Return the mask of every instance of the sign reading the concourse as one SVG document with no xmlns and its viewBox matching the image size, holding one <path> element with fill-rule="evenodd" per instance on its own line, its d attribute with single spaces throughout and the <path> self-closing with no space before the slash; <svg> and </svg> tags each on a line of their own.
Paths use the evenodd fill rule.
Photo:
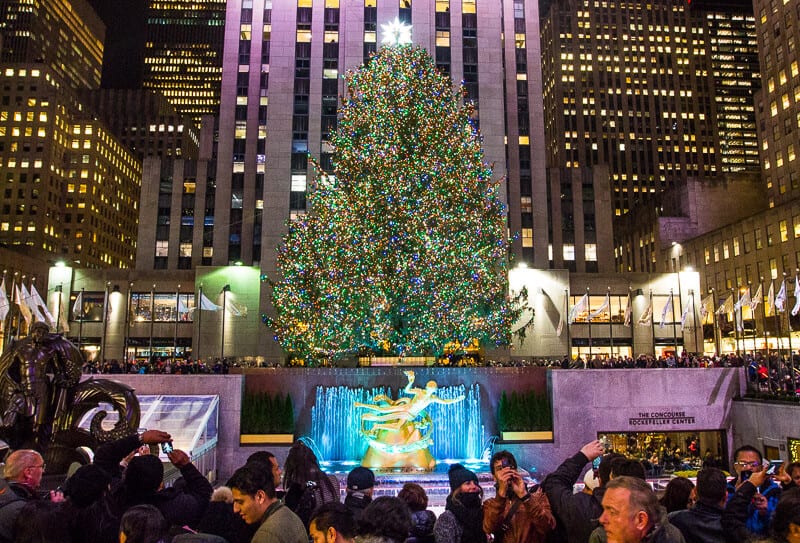
<svg viewBox="0 0 800 543">
<path fill-rule="evenodd" d="M 630 417 L 628 420 L 630 426 L 651 426 L 695 424 L 695 417 L 687 415 L 685 411 L 673 410 L 656 410 L 654 411 L 647 411 L 637 412 L 635 417 Z"/>
</svg>

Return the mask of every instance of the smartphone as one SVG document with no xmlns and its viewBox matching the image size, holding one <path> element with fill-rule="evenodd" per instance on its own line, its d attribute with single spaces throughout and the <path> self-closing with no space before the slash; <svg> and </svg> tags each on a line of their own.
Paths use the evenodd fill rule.
<svg viewBox="0 0 800 543">
<path fill-rule="evenodd" d="M 740 473 L 740 478 L 742 482 L 746 481 L 751 477 L 753 472 L 749 470 L 745 470 Z"/>
<path fill-rule="evenodd" d="M 772 475 L 776 474 L 783 464 L 783 460 L 771 460 L 770 462 L 769 460 L 769 465 L 767 468 L 767 473 L 768 475 Z"/>
<path fill-rule="evenodd" d="M 603 457 L 597 457 L 592 461 L 592 465 L 593 469 L 598 469 L 600 465 L 602 458 Z"/>
<path fill-rule="evenodd" d="M 501 460 L 501 464 L 500 468 L 502 469 L 512 467 L 510 461 L 507 459 L 509 458 L 502 458 Z"/>
<path fill-rule="evenodd" d="M 170 441 L 171 442 L 167 442 L 161 443 L 161 450 L 164 454 L 168 454 L 173 452 L 174 448 L 172 442 Z"/>
</svg>

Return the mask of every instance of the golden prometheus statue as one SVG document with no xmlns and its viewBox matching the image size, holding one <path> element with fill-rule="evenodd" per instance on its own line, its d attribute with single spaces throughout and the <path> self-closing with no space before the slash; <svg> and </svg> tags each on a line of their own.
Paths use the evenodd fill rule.
<svg viewBox="0 0 800 543">
<path fill-rule="evenodd" d="M 409 382 L 402 392 L 408 395 L 394 400 L 383 394 L 374 397 L 374 404 L 354 403 L 355 407 L 363 408 L 369 411 L 361 416 L 361 433 L 370 445 L 362 461 L 362 466 L 382 470 L 433 471 L 436 463 L 428 448 L 432 445 L 433 423 L 430 416 L 425 410 L 431 403 L 450 404 L 464 400 L 464 395 L 451 399 L 442 399 L 437 396 L 438 384 L 434 381 L 429 381 L 424 388 L 413 388 L 415 373 L 409 370 L 404 372 Z"/>
</svg>

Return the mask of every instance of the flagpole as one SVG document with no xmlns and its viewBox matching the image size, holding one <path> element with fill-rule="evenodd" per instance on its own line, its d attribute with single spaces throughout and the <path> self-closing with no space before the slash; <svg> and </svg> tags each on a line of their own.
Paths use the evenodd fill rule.
<svg viewBox="0 0 800 543">
<path fill-rule="evenodd" d="M 203 288 L 202 283 L 199 285 L 199 289 L 195 305 L 195 311 L 197 315 L 197 342 L 196 346 L 193 346 L 193 357 L 196 361 L 200 360 L 201 327 L 202 313 L 203 310 L 202 305 Z"/>
<path fill-rule="evenodd" d="M 83 319 L 84 321 L 83 314 L 83 306 L 85 286 L 81 288 L 80 296 L 81 304 L 79 308 L 79 329 L 78 348 L 82 355 L 82 339 Z"/>
<path fill-rule="evenodd" d="M 796 388 L 794 370 L 794 357 L 792 345 L 792 337 L 791 312 L 787 312 L 787 319 L 789 334 L 789 369 L 793 388 L 793 392 L 795 392 Z M 797 283 L 797 275 L 800 269 L 796 269 L 796 285 Z"/>
<path fill-rule="evenodd" d="M 221 334 L 220 357 L 221 362 L 224 357 L 225 328 L 225 321 L 227 305 L 227 294 L 231 287 L 227 284 L 222 288 L 223 302 L 222 315 Z"/>
<path fill-rule="evenodd" d="M 62 305 L 63 283 L 58 285 L 58 286 L 54 288 L 54 292 L 58 293 L 57 309 L 56 322 L 56 328 L 55 332 L 60 334 L 60 317 Z"/>
<path fill-rule="evenodd" d="M 696 306 L 695 293 L 695 289 L 689 289 L 689 293 L 691 301 L 693 321 L 692 321 L 694 328 L 693 334 L 695 343 L 695 352 L 700 355 L 704 355 L 704 341 L 698 342 L 697 310 Z M 701 338 L 702 341 L 702 335 Z"/>
<path fill-rule="evenodd" d="M 710 289 L 712 298 L 712 322 L 714 341 L 716 353 L 717 357 L 721 355 L 721 350 L 719 334 L 718 325 L 716 316 L 717 312 L 717 305 L 718 303 L 715 292 L 715 290 L 713 287 Z"/>
<path fill-rule="evenodd" d="M 782 318 L 779 314 L 778 325 L 779 333 L 781 349 L 781 356 L 782 364 L 785 365 L 785 357 L 783 351 L 783 340 L 782 335 L 783 331 L 782 322 Z M 784 271 L 781 284 L 783 289 L 785 289 L 785 284 L 787 275 Z M 787 314 L 787 322 L 789 316 L 786 301 L 783 302 L 784 310 L 778 313 L 782 313 L 785 311 Z M 789 334 L 789 348 L 791 354 L 791 337 Z M 790 325 L 787 325 L 787 329 L 788 329 Z M 780 289 L 779 292 L 780 295 Z"/>
<path fill-rule="evenodd" d="M 19 338 L 20 336 L 21 321 L 22 313 L 21 309 L 22 305 L 25 301 L 21 298 L 22 292 L 18 287 L 17 289 L 17 302 L 18 312 L 16 325 L 15 330 L 15 337 Z M 24 281 L 27 275 L 22 275 L 19 284 L 24 288 Z"/>
<path fill-rule="evenodd" d="M 763 299 L 763 275 L 759 280 L 759 291 L 762 293 L 760 297 L 759 303 L 762 307 L 762 318 L 763 332 L 765 352 L 767 357 L 771 356 L 770 355 L 770 351 L 768 341 L 767 327 L 766 314 L 766 305 Z"/>
<path fill-rule="evenodd" d="M 589 347 L 588 356 L 586 361 L 584 361 L 584 367 L 588 367 L 588 364 L 592 357 L 592 324 L 591 305 L 589 293 L 590 293 L 590 288 L 588 287 L 586 288 L 587 300 L 587 314 L 589 342 Z"/>
<path fill-rule="evenodd" d="M 613 327 L 611 306 L 611 302 L 610 297 L 611 288 L 609 285 L 607 288 L 608 311 L 609 317 L 609 325 L 610 347 L 610 358 L 613 358 L 614 354 L 613 349 L 614 349 L 613 334 Z"/>
<path fill-rule="evenodd" d="M 657 356 L 656 353 L 655 332 L 653 308 L 653 292 L 651 287 L 649 294 L 650 311 L 651 337 L 654 358 Z"/>
<path fill-rule="evenodd" d="M 670 287 L 670 302 L 672 315 L 671 315 L 673 323 L 673 341 L 675 350 L 674 355 L 676 364 L 677 366 L 678 356 L 677 329 L 677 325 L 675 317 L 674 290 Z"/>
<path fill-rule="evenodd" d="M 572 359 L 571 354 L 571 335 L 570 324 L 571 326 L 569 311 L 569 290 L 565 288 L 564 291 L 565 295 L 564 299 L 566 327 L 567 333 L 567 353 L 566 353 L 568 361 L 571 363 Z"/>
<path fill-rule="evenodd" d="M 0 353 L 4 352 L 8 342 L 8 334 L 9 328 L 7 325 L 5 317 L 0 324 L 2 328 L 3 334 L 3 341 L 1 346 L 0 344 Z M 13 302 L 13 278 L 12 283 L 11 297 L 9 300 L 8 314 L 6 315 L 6 319 L 11 313 Z M 5 282 L 7 275 L 7 270 L 3 269 L 3 276 L 2 283 L 5 287 Z M 8 319 L 9 325 L 12 319 Z"/>
<path fill-rule="evenodd" d="M 104 295 L 103 316 L 103 321 L 101 341 L 101 346 L 99 360 L 100 366 L 102 367 L 105 361 L 105 350 L 107 330 L 108 312 L 110 281 L 107 281 L 105 285 Z"/>
<path fill-rule="evenodd" d="M 129 282 L 128 290 L 126 300 L 126 305 L 124 321 L 124 331 L 123 346 L 122 363 L 127 368 L 129 335 L 129 322 L 131 299 L 133 282 Z"/>
<path fill-rule="evenodd" d="M 178 283 L 176 293 L 176 313 L 174 330 L 173 345 L 173 362 L 177 357 L 177 346 L 178 328 L 178 324 L 181 316 L 180 309 L 180 291 L 181 285 Z"/>
<path fill-rule="evenodd" d="M 153 284 L 150 292 L 151 296 L 150 307 L 150 320 L 149 343 L 149 359 L 151 363 L 154 359 L 153 354 L 153 339 L 155 316 L 155 309 L 154 296 L 155 292 L 156 284 Z"/>
<path fill-rule="evenodd" d="M 738 328 L 739 324 L 737 317 L 737 305 L 741 298 L 738 295 L 738 286 L 735 292 L 736 292 L 736 296 L 737 304 L 734 304 L 733 309 L 734 330 L 735 344 L 735 352 L 737 357 L 740 357 Z M 730 291 L 732 298 L 734 295 L 734 288 L 731 288 Z"/>
</svg>

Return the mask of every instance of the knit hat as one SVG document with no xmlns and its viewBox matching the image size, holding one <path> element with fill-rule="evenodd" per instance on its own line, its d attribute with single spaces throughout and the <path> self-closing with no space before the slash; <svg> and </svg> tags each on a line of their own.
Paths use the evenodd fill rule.
<svg viewBox="0 0 800 543">
<path fill-rule="evenodd" d="M 153 493 L 157 491 L 163 480 L 164 470 L 163 465 L 159 458 L 153 455 L 135 456 L 129 463 L 124 475 L 125 486 L 131 494 L 139 496 L 145 496 Z"/>
<path fill-rule="evenodd" d="M 450 466 L 448 472 L 449 483 L 452 491 L 456 490 L 458 488 L 464 483 L 469 481 L 473 481 L 479 485 L 479 481 L 475 473 L 467 469 L 461 464 L 457 463 Z"/>
<path fill-rule="evenodd" d="M 81 467 L 75 471 L 73 475 L 66 480 L 63 487 L 64 493 L 76 507 L 81 508 L 87 507 L 102 497 L 104 492 L 108 489 L 111 479 L 105 470 L 94 464 L 90 464 Z"/>
<path fill-rule="evenodd" d="M 347 489 L 356 491 L 365 490 L 373 487 L 375 482 L 375 477 L 373 471 L 367 468 L 359 466 L 350 471 L 347 477 Z"/>
</svg>

